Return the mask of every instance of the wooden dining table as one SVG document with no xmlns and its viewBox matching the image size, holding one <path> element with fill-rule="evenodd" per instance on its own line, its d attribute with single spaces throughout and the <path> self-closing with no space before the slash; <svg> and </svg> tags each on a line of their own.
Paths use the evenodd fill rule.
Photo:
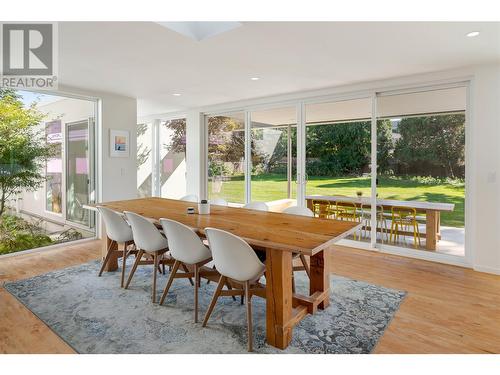
<svg viewBox="0 0 500 375">
<path fill-rule="evenodd" d="M 376 198 L 376 204 L 384 207 L 384 209 L 390 209 L 393 207 L 407 207 L 415 209 L 416 213 L 421 213 L 425 214 L 426 232 L 419 235 L 426 239 L 426 249 L 433 251 L 437 249 L 437 242 L 441 239 L 440 226 L 441 228 L 440 212 L 450 212 L 454 210 L 455 205 L 450 203 L 415 201 L 406 201 Z M 371 197 L 365 197 L 329 196 L 311 195 L 306 197 L 307 206 L 313 210 L 313 201 L 326 202 L 345 202 L 354 204 L 358 207 L 370 207 L 371 203 Z"/>
<path fill-rule="evenodd" d="M 268 344 L 281 349 L 286 349 L 292 338 L 293 327 L 308 314 L 313 314 L 319 309 L 325 309 L 330 303 L 329 253 L 333 244 L 359 229 L 360 223 L 308 217 L 222 206 L 212 205 L 209 214 L 204 215 L 187 213 L 187 208 L 197 206 L 190 202 L 153 197 L 101 203 L 99 204 L 119 212 L 130 211 L 158 221 L 161 217 L 178 221 L 192 228 L 201 238 L 205 237 L 205 228 L 212 227 L 228 231 L 244 239 L 257 251 L 266 252 L 266 335 Z M 310 285 L 308 296 L 292 292 L 292 257 L 295 252 L 310 257 Z M 118 255 L 109 261 L 106 271 L 115 271 L 118 267 Z M 107 251 L 110 241 L 103 231 L 103 256 Z"/>
</svg>

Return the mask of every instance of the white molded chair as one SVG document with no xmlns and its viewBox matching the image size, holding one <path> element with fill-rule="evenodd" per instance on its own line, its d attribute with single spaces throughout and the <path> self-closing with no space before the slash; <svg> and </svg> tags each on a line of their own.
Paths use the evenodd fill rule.
<svg viewBox="0 0 500 375">
<path fill-rule="evenodd" d="M 247 310 L 248 346 L 248 351 L 252 351 L 253 341 L 252 322 L 251 297 L 255 294 L 265 299 L 265 287 L 260 284 L 259 280 L 265 271 L 265 265 L 261 263 L 254 251 L 244 240 L 228 232 L 213 228 L 206 228 L 205 232 L 209 242 L 216 269 L 221 275 L 219 282 L 203 322 L 203 327 L 205 327 L 216 303 L 219 296 L 225 296 L 244 295 L 246 300 Z M 223 286 L 229 282 L 241 286 L 241 289 L 229 290 L 222 290 Z"/>
<path fill-rule="evenodd" d="M 282 211 L 283 212 L 281 213 L 301 216 L 314 217 L 314 215 L 313 211 L 306 207 L 294 206 L 290 206 L 292 207 L 288 207 Z"/>
<path fill-rule="evenodd" d="M 314 212 L 306 207 L 293 206 L 286 208 L 281 212 L 285 214 L 296 215 L 301 216 L 314 217 Z M 310 269 L 307 260 L 306 256 L 302 254 L 294 254 L 294 258 L 299 257 L 302 264 L 302 266 L 293 266 L 292 272 L 296 271 L 300 271 L 304 270 L 310 279 Z M 293 277 L 292 282 L 292 288 L 295 292 L 295 281 Z"/>
<path fill-rule="evenodd" d="M 156 300 L 156 288 L 157 270 L 160 266 L 160 264 L 172 264 L 173 260 L 165 258 L 165 254 L 168 250 L 168 241 L 160 232 L 152 222 L 146 218 L 133 212 L 125 211 L 126 216 L 131 225 L 134 241 L 139 252 L 138 253 L 125 287 L 127 289 L 139 264 L 154 264 L 153 273 L 152 298 L 153 304 Z M 148 256 L 154 260 L 143 261 L 142 259 L 143 255 Z"/>
<path fill-rule="evenodd" d="M 200 276 L 210 274 L 217 275 L 217 272 L 209 269 L 205 270 L 199 269 L 212 260 L 211 252 L 203 243 L 197 234 L 189 227 L 179 222 L 168 219 L 161 218 L 160 222 L 167 237 L 169 242 L 169 248 L 171 257 L 175 260 L 173 267 L 159 303 L 162 305 L 174 279 L 175 278 L 189 278 L 194 277 L 194 320 L 198 323 L 198 289 L 200 282 Z M 181 265 L 193 267 L 195 273 L 191 272 L 178 273 L 178 270 Z"/>
<path fill-rule="evenodd" d="M 190 202 L 197 203 L 198 201 L 198 196 L 194 194 L 189 194 L 180 198 L 180 200 Z"/>
<path fill-rule="evenodd" d="M 125 274 L 126 262 L 127 257 L 132 253 L 137 253 L 135 247 L 131 250 L 126 249 L 130 246 L 134 244 L 133 239 L 132 229 L 123 216 L 115 211 L 103 206 L 97 206 L 105 225 L 107 236 L 110 240 L 105 258 L 98 275 L 101 276 L 112 255 L 122 256 L 123 260 L 122 264 L 121 283 L 121 287 L 123 287 Z M 122 251 L 119 247 L 123 247 Z M 117 249 L 115 251 L 115 244 Z"/>
<path fill-rule="evenodd" d="M 246 204 L 242 208 L 257 210 L 262 211 L 269 211 L 269 208 L 266 203 L 258 201 L 257 201 Z"/>
<path fill-rule="evenodd" d="M 213 205 L 228 206 L 228 202 L 225 200 L 221 198 L 215 198 L 210 200 L 210 204 Z"/>
</svg>

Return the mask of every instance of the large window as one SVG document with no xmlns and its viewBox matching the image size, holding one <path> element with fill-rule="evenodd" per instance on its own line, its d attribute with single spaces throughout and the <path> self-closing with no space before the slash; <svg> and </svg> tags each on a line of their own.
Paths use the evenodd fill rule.
<svg viewBox="0 0 500 375">
<path fill-rule="evenodd" d="M 296 186 L 294 177 L 296 173 L 296 106 L 262 111 L 256 111 L 251 113 L 251 201 L 272 201 L 281 199 L 292 198 L 296 197 Z"/>
<path fill-rule="evenodd" d="M 186 194 L 186 118 L 178 118 L 180 119 L 162 120 L 156 120 L 148 123 L 138 124 L 137 129 L 137 191 L 139 197 L 143 197 L 160 196 L 166 198 L 178 199 Z"/>
<path fill-rule="evenodd" d="M 340 101 L 309 104 L 305 106 L 305 145 L 306 197 L 309 207 L 313 209 L 318 216 L 347 221 L 362 222 L 367 224 L 365 230 L 360 231 L 350 238 L 369 241 L 370 233 L 367 229 L 370 217 L 369 206 L 369 199 L 371 195 L 371 97 Z M 332 198 L 328 201 L 322 201 L 321 196 L 328 196 Z"/>
<path fill-rule="evenodd" d="M 159 151 L 160 187 L 160 196 L 166 198 L 178 199 L 186 194 L 186 118 L 180 119 L 168 120 L 161 123 L 159 133 L 160 147 Z"/>
<path fill-rule="evenodd" d="M 399 223 L 398 212 L 388 208 L 389 237 L 386 242 L 392 245 L 462 256 L 464 255 L 465 199 L 465 151 L 466 87 L 460 87 L 443 89 L 382 95 L 378 97 L 379 118 L 377 122 L 378 178 L 377 194 L 380 199 L 400 201 L 407 219 L 395 229 Z"/>
<path fill-rule="evenodd" d="M 390 251 L 402 248 L 414 250 L 421 256 L 423 251 L 458 256 L 465 256 L 465 149 L 467 85 L 459 83 L 441 87 L 380 92 L 340 99 L 297 102 L 268 109 L 256 110 L 242 108 L 240 112 L 229 115 L 207 117 L 208 133 L 208 198 L 220 197 L 235 203 L 246 203 L 250 201 L 273 201 L 285 198 L 298 199 L 297 205 L 307 205 L 314 210 L 316 215 L 332 219 L 358 221 L 363 229 L 350 237 Z M 315 205 L 314 201 L 319 201 L 321 206 Z"/>
<path fill-rule="evenodd" d="M 66 242 L 95 236 L 95 213 L 84 206 L 95 202 L 95 147 L 94 131 L 96 120 L 96 101 L 82 98 L 57 96 L 31 92 L 20 91 L 9 100 L 16 100 L 21 105 L 15 115 L 22 119 L 33 118 L 33 113 L 40 120 L 26 123 L 27 128 L 17 131 L 17 126 L 12 126 L 9 134 L 2 134 L 1 138 L 22 140 L 23 147 L 30 151 L 23 155 L 21 150 L 15 151 L 18 157 L 22 156 L 23 183 L 18 192 L 10 197 L 7 210 L 0 214 L 0 226 L 9 232 L 8 241 L 0 241 L 0 254 L 14 252 Z M 0 235 L 1 240 L 8 237 Z"/>
<path fill-rule="evenodd" d="M 212 116 L 207 118 L 208 132 L 208 199 L 221 198 L 229 202 L 238 203 L 245 203 L 245 130 L 244 113 L 237 113 L 232 115 L 220 116 Z"/>
</svg>

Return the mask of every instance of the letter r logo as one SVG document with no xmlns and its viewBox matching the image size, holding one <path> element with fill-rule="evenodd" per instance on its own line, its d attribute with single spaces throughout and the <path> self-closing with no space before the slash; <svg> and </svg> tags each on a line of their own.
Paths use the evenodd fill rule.
<svg viewBox="0 0 500 375">
<path fill-rule="evenodd" d="M 3 75 L 9 75 L 38 76 L 53 75 L 53 24 L 2 24 L 2 53 Z"/>
</svg>

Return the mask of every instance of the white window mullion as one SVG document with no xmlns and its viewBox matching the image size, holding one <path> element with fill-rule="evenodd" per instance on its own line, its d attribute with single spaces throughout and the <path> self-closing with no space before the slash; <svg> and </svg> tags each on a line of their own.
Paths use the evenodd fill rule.
<svg viewBox="0 0 500 375">
<path fill-rule="evenodd" d="M 245 203 L 251 203 L 251 172 L 252 168 L 251 151 L 251 114 L 249 111 L 245 111 L 244 135 L 245 143 L 245 150 L 244 154 L 245 158 L 244 162 L 245 168 Z"/>
<path fill-rule="evenodd" d="M 371 230 L 371 241 L 370 239 L 371 246 L 374 250 L 376 248 L 377 232 L 377 188 L 376 184 L 377 180 L 377 95 L 375 92 L 372 97 L 371 131 L 371 218 L 370 222 Z"/>
<path fill-rule="evenodd" d="M 160 119 L 153 120 L 152 129 L 152 155 L 153 153 L 152 162 L 152 195 L 157 197 L 161 197 L 160 166 L 160 139 L 159 135 L 160 123 Z"/>
<path fill-rule="evenodd" d="M 297 104 L 297 141 L 296 139 L 297 147 L 297 162 L 296 169 L 297 177 L 296 175 L 297 191 L 297 206 L 305 206 L 305 196 L 307 179 L 306 175 L 305 154 L 306 141 L 305 136 L 306 132 L 305 125 L 305 104 L 301 102 Z"/>
</svg>

